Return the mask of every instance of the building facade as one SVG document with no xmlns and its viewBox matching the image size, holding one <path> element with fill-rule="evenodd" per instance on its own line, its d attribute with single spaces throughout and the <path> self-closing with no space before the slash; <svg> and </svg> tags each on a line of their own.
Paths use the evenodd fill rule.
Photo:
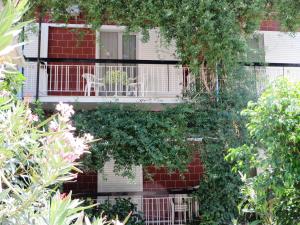
<svg viewBox="0 0 300 225">
<path fill-rule="evenodd" d="M 174 45 L 164 43 L 159 34 L 159 30 L 151 30 L 149 42 L 143 43 L 141 33 L 124 34 L 125 27 L 110 25 L 104 25 L 97 31 L 92 31 L 83 21 L 79 20 L 68 24 L 63 24 L 44 22 L 41 27 L 41 37 L 40 54 L 42 62 L 38 68 L 36 60 L 38 56 L 38 34 L 30 31 L 26 34 L 30 43 L 24 47 L 23 52 L 28 61 L 24 66 L 23 71 L 27 79 L 23 89 L 23 97 L 38 98 L 46 108 L 51 109 L 53 105 L 60 101 L 77 104 L 81 108 L 88 108 L 107 103 L 120 103 L 129 104 L 133 103 L 157 105 L 164 104 L 179 104 L 186 101 L 185 93 L 193 82 L 193 77 L 188 68 L 179 63 Z M 150 167 L 146 169 L 152 175 L 152 179 L 148 179 L 141 166 L 134 168 L 135 179 L 130 179 L 118 176 L 113 173 L 113 162 L 107 162 L 103 173 L 90 172 L 79 175 L 76 182 L 65 183 L 65 191 L 71 190 L 75 193 L 159 192 L 168 194 L 170 190 L 191 190 L 199 184 L 203 170 L 200 161 L 199 155 L 195 154 L 193 162 L 189 165 L 187 173 L 182 176 L 178 173 L 169 174 L 165 168 Z M 262 50 L 264 61 L 271 64 L 255 70 L 255 73 L 265 80 L 271 81 L 281 76 L 285 76 L 292 80 L 299 80 L 300 65 L 300 32 L 293 35 L 281 32 L 278 23 L 271 21 L 264 21 L 261 25 L 261 30 L 257 31 L 258 39 L 253 43 L 254 48 Z M 168 216 L 169 220 L 174 223 L 174 218 Z M 163 203 L 159 200 L 159 204 L 163 206 L 168 203 Z"/>
</svg>

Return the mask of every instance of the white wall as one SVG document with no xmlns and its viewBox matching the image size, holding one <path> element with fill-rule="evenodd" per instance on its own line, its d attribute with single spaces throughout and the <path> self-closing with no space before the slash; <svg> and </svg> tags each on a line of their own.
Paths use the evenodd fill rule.
<svg viewBox="0 0 300 225">
<path fill-rule="evenodd" d="M 178 72 L 182 70 L 177 69 L 174 65 L 170 65 L 169 68 L 165 65 L 157 66 L 152 70 L 143 70 L 140 65 L 139 70 L 141 74 L 140 80 L 143 80 L 144 88 L 146 92 L 146 96 L 145 97 L 149 96 L 156 97 L 154 96 L 161 97 L 176 96 L 176 95 L 180 96 L 182 87 L 182 73 Z M 176 56 L 176 52 L 175 43 L 171 43 L 169 44 L 164 41 L 161 36 L 158 29 L 154 29 L 149 31 L 150 38 L 147 42 L 142 42 L 142 34 L 139 35 L 138 50 L 138 59 L 145 60 L 179 60 Z"/>
<path fill-rule="evenodd" d="M 24 97 L 36 97 L 37 67 L 36 69 L 37 64 L 33 62 L 30 63 L 27 63 L 24 67 L 24 73 L 27 81 L 25 83 L 23 87 L 23 93 Z M 35 24 L 36 27 L 32 27 L 27 30 L 26 34 L 26 38 L 25 42 L 28 42 L 24 47 L 23 51 L 23 55 L 27 57 L 38 57 L 38 27 L 37 29 L 38 24 Z M 48 24 L 42 24 L 41 35 L 41 57 L 48 57 L 48 31 L 49 27 Z M 47 74 L 45 69 L 40 69 L 40 77 L 39 84 L 40 82 L 39 96 L 43 96 L 47 95 Z"/>
<path fill-rule="evenodd" d="M 293 34 L 275 31 L 259 31 L 264 34 L 265 58 L 265 62 L 270 63 L 300 63 L 300 32 Z M 270 83 L 279 77 L 283 77 L 283 75 L 291 81 L 296 82 L 300 81 L 300 67 L 266 67 L 265 74 L 266 72 L 267 78 L 266 78 Z"/>
<path fill-rule="evenodd" d="M 139 45 L 139 59 L 148 60 L 177 60 L 177 58 L 175 52 L 175 47 L 174 43 L 168 44 L 163 41 L 158 30 L 157 29 L 149 31 L 149 35 L 150 35 L 149 41 L 145 43 L 143 42 L 142 41 L 142 35 L 140 35 L 139 40 L 140 40 Z"/>
<path fill-rule="evenodd" d="M 264 34 L 264 40 L 266 57 L 265 60 L 266 62 L 277 63 L 300 63 L 300 32 L 297 32 L 293 37 L 291 34 L 275 31 L 260 31 L 262 32 L 259 32 Z"/>
<path fill-rule="evenodd" d="M 138 192 L 143 191 L 143 174 L 142 167 L 140 166 L 133 167 L 133 173 L 135 177 L 132 179 L 125 177 L 117 175 L 114 172 L 114 161 L 112 160 L 108 162 L 107 161 L 103 169 L 103 173 L 98 173 L 98 192 Z"/>
</svg>

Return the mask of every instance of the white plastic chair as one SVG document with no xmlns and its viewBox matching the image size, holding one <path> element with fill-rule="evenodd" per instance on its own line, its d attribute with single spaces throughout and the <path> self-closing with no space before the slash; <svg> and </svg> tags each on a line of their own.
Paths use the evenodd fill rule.
<svg viewBox="0 0 300 225">
<path fill-rule="evenodd" d="M 173 198 L 174 210 L 174 214 L 172 219 L 173 221 L 173 225 L 175 222 L 175 215 L 177 212 L 178 216 L 178 223 L 181 224 L 186 224 L 187 222 L 187 213 L 189 213 L 189 203 L 187 200 L 187 195 L 185 194 L 174 194 L 176 195 L 171 195 L 172 199 Z M 190 217 L 190 215 L 188 216 Z M 188 218 L 190 219 L 192 218 Z"/>
<path fill-rule="evenodd" d="M 136 96 L 136 97 L 138 96 L 138 92 L 141 93 L 141 96 L 144 97 L 144 86 L 143 82 L 138 82 L 137 83 L 136 78 L 128 78 L 128 83 L 126 89 L 127 89 L 126 91 L 126 95 L 129 96 L 130 96 L 131 93 L 133 95 L 131 96 Z"/>
<path fill-rule="evenodd" d="M 105 84 L 103 80 L 103 78 L 96 78 L 94 74 L 86 73 L 85 72 L 82 76 L 85 80 L 86 82 L 85 87 L 84 96 L 90 96 L 91 90 L 93 88 L 95 92 L 95 96 L 98 96 L 100 90 L 102 87 L 106 94 L 106 89 Z"/>
</svg>

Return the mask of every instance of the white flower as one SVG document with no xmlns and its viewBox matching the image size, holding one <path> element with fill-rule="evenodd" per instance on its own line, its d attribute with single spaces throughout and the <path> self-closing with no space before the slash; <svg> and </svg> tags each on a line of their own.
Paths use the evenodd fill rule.
<svg viewBox="0 0 300 225">
<path fill-rule="evenodd" d="M 112 224 L 117 225 L 125 225 L 123 223 L 118 220 L 112 220 Z"/>
<path fill-rule="evenodd" d="M 58 130 L 59 126 L 57 122 L 55 121 L 51 121 L 49 125 L 49 130 L 50 130 L 54 132 Z"/>
<path fill-rule="evenodd" d="M 27 109 L 25 113 L 27 117 L 31 114 L 32 114 L 32 113 L 31 109 Z"/>
<path fill-rule="evenodd" d="M 5 71 L 4 64 L 3 64 L 1 65 L 0 66 L 0 80 L 4 80 L 5 76 Z"/>
<path fill-rule="evenodd" d="M 73 144 L 72 142 L 72 146 L 74 149 L 74 153 L 80 155 L 81 155 L 86 152 L 86 151 L 88 148 L 88 147 L 85 143 L 85 141 L 81 138 L 75 138 Z"/>
<path fill-rule="evenodd" d="M 69 131 L 73 131 L 77 129 L 70 124 L 67 124 L 67 128 Z"/>
<path fill-rule="evenodd" d="M 87 133 L 84 134 L 84 140 L 85 138 L 86 142 L 91 142 L 94 138 L 91 134 Z"/>
<path fill-rule="evenodd" d="M 10 96 L 10 92 L 3 90 L 1 91 L 0 92 L 0 97 L 9 97 Z"/>
<path fill-rule="evenodd" d="M 70 117 L 74 114 L 73 106 L 71 105 L 65 104 L 61 102 L 56 106 L 56 110 L 60 112 L 62 116 L 64 121 L 68 121 Z"/>
</svg>

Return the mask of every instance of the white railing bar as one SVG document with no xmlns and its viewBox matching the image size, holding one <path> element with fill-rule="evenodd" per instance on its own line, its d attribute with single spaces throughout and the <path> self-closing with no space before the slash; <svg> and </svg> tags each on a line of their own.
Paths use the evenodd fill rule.
<svg viewBox="0 0 300 225">
<path fill-rule="evenodd" d="M 57 83 L 58 79 L 58 67 L 59 66 L 55 65 L 55 84 L 54 89 L 57 90 L 58 90 L 58 81 Z"/>
</svg>

